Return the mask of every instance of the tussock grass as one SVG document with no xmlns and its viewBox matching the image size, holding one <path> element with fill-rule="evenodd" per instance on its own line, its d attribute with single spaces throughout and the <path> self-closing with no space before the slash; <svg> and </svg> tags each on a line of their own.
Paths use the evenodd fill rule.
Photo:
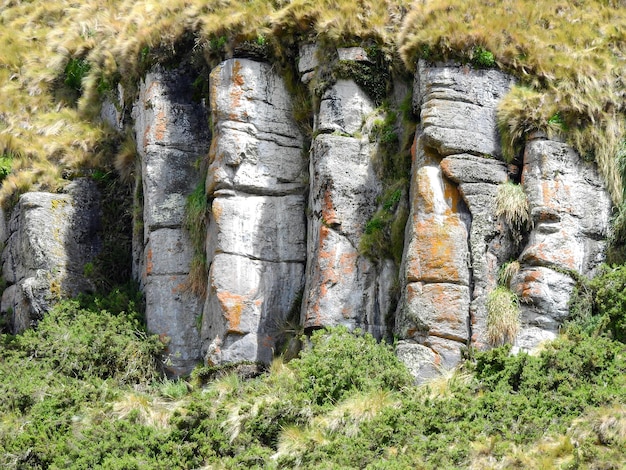
<svg viewBox="0 0 626 470">
<path fill-rule="evenodd" d="M 507 182 L 498 186 L 496 197 L 496 210 L 495 215 L 502 218 L 517 242 L 521 241 L 521 233 L 530 228 L 532 223 L 528 201 L 522 185 L 518 185 L 511 182 Z"/>
<path fill-rule="evenodd" d="M 516 295 L 506 287 L 498 286 L 488 295 L 487 304 L 487 339 L 492 346 L 500 346 L 504 344 L 511 344 L 514 342 L 520 326 L 519 321 L 519 301 Z"/>
<path fill-rule="evenodd" d="M 624 95 L 626 10 L 618 0 L 564 2 L 513 0 L 486 3 L 479 0 L 444 0 L 421 2 L 406 0 L 270 0 L 172 0 L 164 3 L 153 0 L 105 0 L 100 2 L 63 0 L 56 2 L 4 2 L 0 18 L 0 142 L 10 136 L 15 150 L 14 173 L 27 172 L 33 177 L 19 177 L 23 187 L 55 190 L 63 185 L 62 171 L 113 165 L 116 152 L 110 148 L 115 138 L 97 121 L 100 100 L 120 81 L 126 90 L 126 99 L 132 101 L 138 80 L 152 64 L 188 54 L 210 66 L 230 54 L 261 49 L 273 61 L 295 60 L 297 43 L 314 41 L 340 45 L 376 44 L 389 59 L 400 56 L 406 69 L 413 70 L 416 59 L 467 61 L 478 66 L 495 65 L 518 76 L 521 84 L 503 101 L 499 116 L 506 154 L 512 159 L 528 131 L 543 130 L 550 135 L 563 134 L 581 154 L 595 158 L 616 202 L 622 199 L 622 181 L 615 162 L 616 148 L 624 139 Z M 0 192 L 0 203 L 9 206 L 21 189 L 7 182 Z M 62 170 L 50 173 L 43 161 L 49 161 Z M 124 172 L 129 167 L 118 162 Z"/>
<path fill-rule="evenodd" d="M 625 86 L 622 78 L 625 74 L 626 9 L 620 0 L 582 0 L 575 2 L 555 2 L 548 0 L 504 0 L 496 2 L 485 2 L 478 0 L 442 0 L 415 3 L 403 24 L 398 41 L 400 54 L 410 70 L 419 57 L 432 61 L 445 60 L 472 61 L 478 48 L 492 52 L 499 67 L 519 77 L 519 86 L 505 98 L 498 114 L 504 136 L 504 150 L 508 158 L 513 158 L 526 133 L 536 130 L 546 131 L 549 135 L 562 134 L 581 153 L 595 158 L 616 203 L 622 199 L 622 185 L 615 161 L 617 148 L 624 139 Z"/>
</svg>

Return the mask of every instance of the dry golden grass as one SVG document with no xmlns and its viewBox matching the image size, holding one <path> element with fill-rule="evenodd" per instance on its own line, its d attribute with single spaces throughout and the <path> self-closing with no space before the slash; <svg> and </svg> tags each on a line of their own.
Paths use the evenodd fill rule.
<svg viewBox="0 0 626 470">
<path fill-rule="evenodd" d="M 478 45 L 494 53 L 498 66 L 518 76 L 521 84 L 502 103 L 499 118 L 509 156 L 529 132 L 537 129 L 566 135 L 579 152 L 595 156 L 616 202 L 621 198 L 622 180 L 615 164 L 615 149 L 624 139 L 626 28 L 626 7 L 618 0 L 579 0 L 575 2 L 544 0 L 502 0 L 494 3 L 477 0 L 433 0 L 429 1 L 391 0 L 171 0 L 165 3 L 154 0 L 61 0 L 57 2 L 24 2 L 4 0 L 0 9 L 0 143 L 10 140 L 15 174 L 0 190 L 0 203 L 13 203 L 20 190 L 58 188 L 65 183 L 58 177 L 64 170 L 111 166 L 119 153 L 118 167 L 127 172 L 131 153 L 124 149 L 117 153 L 113 145 L 117 140 L 97 120 L 101 98 L 122 81 L 129 103 L 138 80 L 151 64 L 190 50 L 209 65 L 233 52 L 245 41 L 262 42 L 275 60 L 293 59 L 292 45 L 313 40 L 335 44 L 378 43 L 389 58 L 400 53 L 406 68 L 412 71 L 417 58 L 471 60 Z M 83 60 L 91 66 L 77 90 L 64 86 L 64 71 L 70 61 Z"/>
<path fill-rule="evenodd" d="M 527 132 L 538 130 L 563 133 L 580 153 L 594 156 L 616 202 L 621 199 L 621 179 L 615 163 L 616 148 L 625 137 L 624 120 L 626 87 L 623 78 L 626 74 L 626 6 L 621 0 L 581 0 L 574 2 L 546 0 L 501 0 L 493 3 L 480 0 L 438 0 L 423 2 L 415 2 L 403 25 L 398 41 L 400 53 L 410 70 L 418 57 L 434 60 L 471 60 L 473 51 L 479 46 L 492 52 L 499 67 L 514 74 L 520 81 L 520 86 L 503 101 L 499 117 L 504 136 L 504 147 L 512 158 L 514 147 L 520 144 Z"/>
<path fill-rule="evenodd" d="M 491 346 L 500 346 L 504 344 L 511 344 L 514 342 L 520 327 L 519 318 L 519 302 L 517 296 L 506 287 L 498 286 L 489 295 L 487 301 L 487 338 Z"/>
</svg>

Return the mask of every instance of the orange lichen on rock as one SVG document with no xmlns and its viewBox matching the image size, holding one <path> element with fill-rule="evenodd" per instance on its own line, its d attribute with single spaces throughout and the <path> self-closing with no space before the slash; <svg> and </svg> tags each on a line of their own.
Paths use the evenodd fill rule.
<svg viewBox="0 0 626 470">
<path fill-rule="evenodd" d="M 225 318 L 228 323 L 228 331 L 241 334 L 245 332 L 240 330 L 241 316 L 245 307 L 245 304 L 248 299 L 244 296 L 225 291 L 221 291 L 216 294 Z"/>
<path fill-rule="evenodd" d="M 428 282 L 443 282 L 467 284 L 469 275 L 467 264 L 468 255 L 467 238 L 467 231 L 463 222 L 457 217 L 430 217 L 426 219 L 418 220 L 415 227 L 415 242 L 410 244 L 407 259 L 407 277 L 409 282 L 423 281 Z"/>
<path fill-rule="evenodd" d="M 155 127 L 154 136 L 156 141 L 163 141 L 164 139 L 167 128 L 167 122 L 165 110 L 161 110 L 155 117 Z"/>
<path fill-rule="evenodd" d="M 154 267 L 153 262 L 153 252 L 151 248 L 150 247 L 147 251 L 146 256 L 146 275 L 150 275 L 152 272 Z"/>
</svg>

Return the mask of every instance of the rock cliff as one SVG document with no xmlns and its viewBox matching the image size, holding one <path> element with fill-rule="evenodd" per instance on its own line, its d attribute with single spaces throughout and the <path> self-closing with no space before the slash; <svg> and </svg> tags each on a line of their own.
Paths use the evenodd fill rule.
<svg viewBox="0 0 626 470">
<path fill-rule="evenodd" d="M 245 361 L 268 363 L 278 350 L 285 331 L 343 325 L 368 331 L 379 339 L 396 336 L 398 354 L 420 380 L 458 364 L 463 348 L 488 348 L 489 297 L 499 282 L 499 272 L 504 264 L 516 260 L 520 267 L 509 284 L 520 300 L 520 327 L 515 346 L 526 350 L 555 335 L 567 315 L 567 304 L 578 275 L 590 276 L 604 258 L 611 202 L 596 169 L 565 144 L 540 135 L 528 136 L 522 161 L 503 162 L 496 122 L 497 107 L 514 80 L 496 69 L 477 70 L 465 65 L 417 63 L 412 87 L 412 105 L 419 122 L 412 127 L 411 170 L 400 202 L 409 208 L 401 263 L 389 256 L 373 257 L 362 250 L 362 238 L 372 229 L 376 211 L 392 211 L 382 198 L 390 182 L 378 157 L 388 143 L 377 130 L 384 111 L 379 100 L 348 74 L 319 86 L 329 75 L 315 45 L 301 48 L 298 78 L 318 92 L 311 112 L 312 134 L 307 137 L 294 119 L 293 93 L 276 66 L 259 60 L 233 56 L 210 71 L 207 101 L 194 98 L 193 79 L 186 70 L 155 67 L 144 76 L 131 117 L 140 161 L 134 247 L 134 274 L 146 297 L 147 327 L 169 343 L 166 364 L 173 375 L 187 373 L 199 360 L 211 365 Z M 9 285 L 2 298 L 2 309 L 15 332 L 39 319 L 56 297 L 91 289 L 82 269 L 98 251 L 99 198 L 88 181 L 77 180 L 62 194 L 26 193 L 11 213 L 2 257 L 4 279 Z M 203 185 L 206 211 L 204 298 L 190 289 L 187 280 L 195 252 L 183 221 L 187 197 Z M 516 227 L 498 212 L 498 195 L 502 184 L 522 185 L 532 223 Z M 359 47 L 334 50 L 333 60 L 340 64 L 372 64 L 367 52 Z M 391 79 L 384 94 L 395 108 L 411 91 L 400 79 Z M 113 116 L 119 128 L 121 116 Z"/>
</svg>

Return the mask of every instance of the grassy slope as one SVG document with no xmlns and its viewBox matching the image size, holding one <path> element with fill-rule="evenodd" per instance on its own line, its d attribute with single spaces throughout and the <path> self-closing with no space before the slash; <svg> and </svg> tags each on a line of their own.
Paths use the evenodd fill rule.
<svg viewBox="0 0 626 470">
<path fill-rule="evenodd" d="M 126 106 L 132 103 L 134 86 L 148 65 L 174 57 L 181 49 L 193 48 L 195 56 L 211 64 L 245 41 L 260 41 L 271 49 L 275 60 L 294 59 L 291 47 L 296 42 L 315 40 L 343 45 L 375 40 L 392 57 L 399 51 L 403 61 L 395 64 L 412 70 L 416 58 L 471 60 L 481 48 L 494 52 L 497 65 L 519 76 L 521 85 L 505 100 L 501 115 L 503 134 L 512 151 L 526 132 L 539 128 L 555 133 L 567 129 L 567 136 L 579 150 L 597 159 L 616 202 L 621 200 L 622 187 L 615 155 L 624 138 L 624 97 L 626 9 L 618 0 L 580 0 L 572 2 L 505 0 L 495 2 L 450 0 L 411 2 L 407 0 L 360 1 L 304 0 L 174 0 L 166 2 L 128 0 L 36 2 L 5 0 L 0 13 L 0 153 L 13 159 L 13 170 L 0 191 L 0 199 L 6 203 L 31 186 L 55 190 L 60 184 L 63 171 L 111 165 L 119 141 L 94 119 L 103 93 L 111 91 L 120 80 L 126 87 Z M 67 65 L 73 60 L 85 60 L 90 66 L 88 73 L 67 81 Z"/>
</svg>

